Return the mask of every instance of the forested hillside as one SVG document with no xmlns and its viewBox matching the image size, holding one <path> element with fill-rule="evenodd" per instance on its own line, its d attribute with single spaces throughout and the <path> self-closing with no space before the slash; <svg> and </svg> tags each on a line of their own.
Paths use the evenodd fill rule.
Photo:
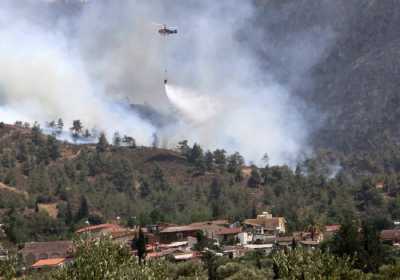
<svg viewBox="0 0 400 280">
<path fill-rule="evenodd" d="M 298 97 L 305 101 L 305 114 L 309 113 L 309 121 L 314 131 L 311 141 L 316 148 L 329 148 L 340 152 L 364 154 L 378 161 L 398 149 L 399 130 L 397 125 L 399 118 L 399 53 L 400 42 L 399 37 L 400 10 L 398 1 L 394 0 L 377 1 L 373 0 L 354 0 L 322 1 L 312 0 L 290 1 L 260 0 L 256 2 L 259 7 L 258 17 L 255 22 L 263 31 L 265 42 L 271 41 L 282 48 L 277 53 L 270 50 L 260 48 L 260 52 L 265 59 L 267 67 L 280 70 L 275 72 L 278 78 L 291 83 Z M 304 58 L 309 64 L 297 60 L 293 61 L 291 55 L 294 52 L 304 53 Z M 321 51 L 315 63 L 312 56 L 308 55 L 307 48 L 313 52 L 314 48 Z M 296 81 L 287 80 L 293 76 L 298 77 Z M 289 44 L 291 52 L 284 52 Z M 317 39 L 310 42 L 309 38 Z"/>
<path fill-rule="evenodd" d="M 252 216 L 259 210 L 270 208 L 274 214 L 286 217 L 290 230 L 300 230 L 313 223 L 322 224 L 340 222 L 347 215 L 376 217 L 386 222 L 400 218 L 400 202 L 397 196 L 400 165 L 399 133 L 397 124 L 399 117 L 398 77 L 399 54 L 398 25 L 400 18 L 396 0 L 375 1 L 355 0 L 324 1 L 310 0 L 293 1 L 257 0 L 257 15 L 251 23 L 257 25 L 257 43 L 250 41 L 252 47 L 256 46 L 265 68 L 284 84 L 289 84 L 309 121 L 313 135 L 310 139 L 315 152 L 311 158 L 299 163 L 295 171 L 287 166 L 269 166 L 251 167 L 251 174 L 242 171 L 244 162 L 240 154 L 227 155 L 223 150 L 205 151 L 197 144 L 189 146 L 184 140 L 175 151 L 148 147 L 136 147 L 135 142 L 118 139 L 111 146 L 103 136 L 98 143 L 77 145 L 57 141 L 54 137 L 42 134 L 38 126 L 31 127 L 1 125 L 0 132 L 0 218 L 5 225 L 8 238 L 16 243 L 31 240 L 62 238 L 88 219 L 93 223 L 121 218 L 122 222 L 132 224 L 166 222 L 180 223 L 217 218 L 228 218 L 233 221 Z M 318 57 L 310 56 L 306 50 L 320 44 Z M 304 61 L 293 60 L 292 52 L 305 52 Z M 312 34 L 320 34 L 321 41 L 308 42 Z M 384 190 L 374 188 L 379 181 L 384 183 Z M 73 9 L 64 3 L 67 12 L 73 13 L 79 6 Z M 267 41 L 275 48 L 265 47 Z"/>
<path fill-rule="evenodd" d="M 356 161 L 346 157 L 348 169 L 340 169 L 336 163 L 338 159 L 334 153 L 325 152 L 298 165 L 295 171 L 286 166 L 266 166 L 262 168 L 244 166 L 244 161 L 238 152 L 228 156 L 224 150 L 205 151 L 198 145 L 189 146 L 186 141 L 182 141 L 175 151 L 161 149 L 154 147 L 137 147 L 131 139 L 129 146 L 117 135 L 110 145 L 102 134 L 96 144 L 77 145 L 60 142 L 53 137 L 42 134 L 38 125 L 31 128 L 1 124 L 0 129 L 0 203 L 1 223 L 5 224 L 5 231 L 9 240 L 16 243 L 33 240 L 63 239 L 88 220 L 92 224 L 117 220 L 126 225 L 148 224 L 164 222 L 181 223 L 221 218 L 227 218 L 234 222 L 250 217 L 265 209 L 271 209 L 275 215 L 284 216 L 288 222 L 289 230 L 303 230 L 313 224 L 318 225 L 341 222 L 349 217 L 376 219 L 382 227 L 390 227 L 391 220 L 400 218 L 398 174 L 387 175 L 378 173 L 367 178 L 353 171 L 364 168 Z M 376 184 L 384 181 L 384 189 L 376 189 Z"/>
</svg>

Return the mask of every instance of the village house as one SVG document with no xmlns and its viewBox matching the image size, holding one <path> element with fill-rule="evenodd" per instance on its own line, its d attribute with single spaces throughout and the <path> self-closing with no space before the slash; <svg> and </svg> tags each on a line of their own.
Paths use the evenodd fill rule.
<svg viewBox="0 0 400 280">
<path fill-rule="evenodd" d="M 243 247 L 251 251 L 257 251 L 261 252 L 266 255 L 269 255 L 272 251 L 274 247 L 274 245 L 272 244 L 246 244 L 248 245 L 244 245 Z"/>
<path fill-rule="evenodd" d="M 391 245 L 398 246 L 400 246 L 400 229 L 388 229 L 386 230 L 382 230 L 380 236 L 380 237 L 382 241 Z"/>
<path fill-rule="evenodd" d="M 276 242 L 276 244 L 277 248 L 281 249 L 285 249 L 291 247 L 291 244 L 292 246 L 293 242 L 297 242 L 296 238 L 292 236 L 280 236 L 282 237 L 277 237 Z"/>
<path fill-rule="evenodd" d="M 198 226 L 186 225 L 182 226 L 178 226 L 168 227 L 160 231 L 159 236 L 160 242 L 163 243 L 169 243 L 186 240 L 189 237 L 196 237 L 197 233 L 200 229 Z"/>
<path fill-rule="evenodd" d="M 162 230 L 168 227 L 177 226 L 178 226 L 177 224 L 165 223 L 158 223 L 160 224 L 156 224 L 146 225 L 146 229 L 148 233 L 155 234 L 155 235 L 159 233 Z"/>
<path fill-rule="evenodd" d="M 247 231 L 252 232 L 254 236 L 253 241 L 257 241 L 257 234 L 261 237 L 267 235 L 278 235 L 286 233 L 286 220 L 282 217 L 273 217 L 269 212 L 263 212 L 262 214 L 258 215 L 256 219 L 246 219 L 243 223 Z"/>
<path fill-rule="evenodd" d="M 341 226 L 340 224 L 332 224 L 330 225 L 326 225 L 325 228 L 324 233 L 324 237 L 325 239 L 329 239 L 335 235 L 340 230 Z"/>
<path fill-rule="evenodd" d="M 244 256 L 246 253 L 250 251 L 250 249 L 246 248 L 241 245 L 237 245 L 233 246 L 223 246 L 222 249 L 223 255 L 230 258 L 236 258 Z"/>
<path fill-rule="evenodd" d="M 50 242 L 35 242 L 25 243 L 24 248 L 19 251 L 24 261 L 27 265 L 31 265 L 35 263 L 40 260 L 60 258 L 67 258 L 71 256 L 73 252 L 73 241 L 52 241 Z"/>
<path fill-rule="evenodd" d="M 292 236 L 298 241 L 314 241 L 318 243 L 322 242 L 324 239 L 324 235 L 322 231 L 321 231 L 316 227 L 309 227 L 311 228 L 307 231 L 295 232 L 293 232 Z"/>
<path fill-rule="evenodd" d="M 239 242 L 240 242 L 241 239 L 239 235 L 242 233 L 242 228 L 238 227 L 233 227 L 235 228 L 222 228 L 216 232 L 215 238 L 218 242 L 220 244 L 228 244 L 233 245 Z"/>
<path fill-rule="evenodd" d="M 184 261 L 194 259 L 198 257 L 192 249 L 197 242 L 196 238 L 188 237 L 188 241 L 182 241 L 174 242 L 167 244 L 154 244 L 150 246 L 146 247 L 147 252 L 146 259 L 163 259 L 167 258 L 173 261 Z"/>
<path fill-rule="evenodd" d="M 169 243 L 186 240 L 190 237 L 196 238 L 198 232 L 201 231 L 205 236 L 210 239 L 217 239 L 217 233 L 227 227 L 230 223 L 226 220 L 217 220 L 215 221 L 210 221 L 194 223 L 188 225 L 167 227 L 159 232 L 160 243 Z"/>
</svg>

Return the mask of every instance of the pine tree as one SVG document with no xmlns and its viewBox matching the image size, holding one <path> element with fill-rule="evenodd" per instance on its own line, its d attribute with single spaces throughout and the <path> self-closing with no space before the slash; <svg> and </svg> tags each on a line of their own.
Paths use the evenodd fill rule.
<svg viewBox="0 0 400 280">
<path fill-rule="evenodd" d="M 87 129 L 86 129 L 83 134 L 83 137 L 87 139 L 91 138 L 92 136 L 91 132 Z"/>
<path fill-rule="evenodd" d="M 257 168 L 255 167 L 254 166 L 251 172 L 251 175 L 248 181 L 248 186 L 252 188 L 258 188 L 261 183 L 261 177 L 259 172 Z"/>
<path fill-rule="evenodd" d="M 213 152 L 215 163 L 221 171 L 225 170 L 226 166 L 226 151 L 222 149 L 218 149 Z"/>
<path fill-rule="evenodd" d="M 54 136 L 49 135 L 47 139 L 47 149 L 49 157 L 53 160 L 57 160 L 60 156 L 60 153 L 59 144 Z"/>
<path fill-rule="evenodd" d="M 57 122 L 57 134 L 61 134 L 63 130 L 64 126 L 64 123 L 62 119 L 60 117 Z"/>
<path fill-rule="evenodd" d="M 136 148 L 136 142 L 134 138 L 129 136 L 125 135 L 122 140 L 122 144 L 123 143 L 128 147 L 133 149 Z"/>
<path fill-rule="evenodd" d="M 179 142 L 177 148 L 177 149 L 181 155 L 186 157 L 187 159 L 189 156 L 190 150 L 191 150 L 188 144 L 188 141 L 186 140 L 182 140 L 184 141 Z"/>
<path fill-rule="evenodd" d="M 119 132 L 115 132 L 113 138 L 113 145 L 117 147 L 120 147 L 121 145 L 122 140 L 120 135 Z"/>
<path fill-rule="evenodd" d="M 208 171 L 212 171 L 214 168 L 214 157 L 212 152 L 208 151 L 205 154 L 205 166 Z"/>
<path fill-rule="evenodd" d="M 35 145 L 40 145 L 42 142 L 42 131 L 40 126 L 39 123 L 35 122 L 31 130 L 32 132 L 32 143 Z"/>
<path fill-rule="evenodd" d="M 102 153 L 106 151 L 109 145 L 109 144 L 106 137 L 104 133 L 101 133 L 97 144 L 96 146 L 96 150 L 98 153 Z"/>
<path fill-rule="evenodd" d="M 80 206 L 76 216 L 76 221 L 78 221 L 89 216 L 89 208 L 87 200 L 85 196 L 81 196 Z"/>
<path fill-rule="evenodd" d="M 67 201 L 66 210 L 65 218 L 65 222 L 67 225 L 71 225 L 72 224 L 74 219 L 73 220 L 73 216 L 71 206 L 69 201 Z"/>
<path fill-rule="evenodd" d="M 139 228 L 139 232 L 137 237 L 136 238 L 132 240 L 132 248 L 133 250 L 137 250 L 137 254 L 139 259 L 139 264 L 142 264 L 145 258 L 146 254 L 146 247 L 147 241 L 145 236 L 141 228 Z"/>
<path fill-rule="evenodd" d="M 202 161 L 204 158 L 203 151 L 201 147 L 196 143 L 195 143 L 189 153 L 188 161 L 191 163 L 195 164 L 199 161 Z"/>
<path fill-rule="evenodd" d="M 73 136 L 74 141 L 77 141 L 80 136 L 82 135 L 83 127 L 82 122 L 79 120 L 74 120 L 73 123 L 72 127 L 70 129 L 72 133 L 72 138 Z"/>
<path fill-rule="evenodd" d="M 209 196 L 210 201 L 216 201 L 220 198 L 221 192 L 221 184 L 217 178 L 214 178 L 210 187 L 210 191 Z"/>
<path fill-rule="evenodd" d="M 155 133 L 153 133 L 152 138 L 153 136 L 152 147 L 154 148 L 158 148 L 160 144 L 159 142 L 159 138 L 157 134 Z"/>
<path fill-rule="evenodd" d="M 244 160 L 242 156 L 237 152 L 232 155 L 228 157 L 228 167 L 227 165 L 228 172 L 235 174 L 237 170 L 241 168 L 243 166 L 244 162 Z"/>
</svg>

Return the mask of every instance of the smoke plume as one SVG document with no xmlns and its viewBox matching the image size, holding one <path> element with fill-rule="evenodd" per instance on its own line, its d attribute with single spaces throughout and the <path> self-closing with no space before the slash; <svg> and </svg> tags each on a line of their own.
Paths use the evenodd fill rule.
<svg viewBox="0 0 400 280">
<path fill-rule="evenodd" d="M 207 149 L 223 148 L 230 152 L 239 151 L 248 160 L 259 163 L 263 154 L 268 152 L 271 163 L 286 163 L 294 159 L 307 149 L 307 136 L 310 130 L 293 95 L 294 81 L 298 84 L 310 82 L 306 74 L 327 46 L 330 39 L 320 35 L 328 32 L 304 31 L 284 48 L 278 48 L 260 35 L 264 27 L 253 24 L 257 9 L 253 1 L 235 0 L 172 1 L 152 0 L 147 1 L 131 0 L 46 1 L 22 0 L 18 1 L 4 0 L 0 5 L 0 120 L 10 122 L 18 120 L 44 122 L 61 117 L 68 126 L 74 119 L 80 119 L 86 127 L 105 131 L 110 137 L 115 131 L 132 136 L 142 145 L 150 145 L 155 132 L 170 148 L 183 139 L 199 143 Z M 277 78 L 278 70 L 266 68 L 257 50 L 261 47 L 272 54 L 290 53 L 288 64 L 297 71 L 291 72 L 287 83 Z M 143 105 L 158 112 L 161 117 L 168 121 L 159 126 L 129 105 L 130 103 Z M 178 34 L 164 38 L 158 34 L 159 23 L 179 28 Z M 303 41 L 303 48 L 297 54 L 293 45 Z M 167 69 L 168 87 L 162 83 Z M 307 45 L 314 37 L 318 39 L 312 47 Z"/>
</svg>

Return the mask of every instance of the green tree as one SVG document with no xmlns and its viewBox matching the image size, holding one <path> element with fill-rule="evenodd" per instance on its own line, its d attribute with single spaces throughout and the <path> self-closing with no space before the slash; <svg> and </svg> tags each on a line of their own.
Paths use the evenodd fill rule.
<svg viewBox="0 0 400 280">
<path fill-rule="evenodd" d="M 11 280 L 16 279 L 17 275 L 17 267 L 19 266 L 19 262 L 17 257 L 15 256 L 8 256 L 8 258 L 4 259 L 0 259 L 0 279 Z"/>
<path fill-rule="evenodd" d="M 214 170 L 214 156 L 212 152 L 211 151 L 207 151 L 205 154 L 204 160 L 205 162 L 205 166 L 207 171 L 211 171 Z"/>
<path fill-rule="evenodd" d="M 82 135 L 83 127 L 82 122 L 79 120 L 74 120 L 71 128 L 70 128 L 74 141 L 77 141 L 80 136 Z"/>
<path fill-rule="evenodd" d="M 214 154 L 214 159 L 215 163 L 220 170 L 225 170 L 226 166 L 226 151 L 222 149 L 218 149 L 214 151 L 213 156 Z"/>
<path fill-rule="evenodd" d="M 220 180 L 218 178 L 214 178 L 212 182 L 210 187 L 209 200 L 214 201 L 220 200 L 219 199 L 222 192 L 222 188 Z"/>
<path fill-rule="evenodd" d="M 165 191 L 169 189 L 170 188 L 165 178 L 164 173 L 160 167 L 159 165 L 156 165 L 154 170 L 152 176 L 151 175 L 152 182 L 156 190 L 161 191 Z"/>
<path fill-rule="evenodd" d="M 389 258 L 390 254 L 386 248 L 382 243 L 380 239 L 380 232 L 377 227 L 374 221 L 364 221 L 362 225 L 362 229 L 361 234 L 362 238 L 361 242 L 362 250 L 359 254 L 360 262 L 365 266 L 364 270 L 368 272 L 377 272 L 380 266 L 384 264 L 389 263 Z"/>
<path fill-rule="evenodd" d="M 122 139 L 119 133 L 120 132 L 115 132 L 113 138 L 113 145 L 117 147 L 120 147 L 122 142 Z"/>
<path fill-rule="evenodd" d="M 257 168 L 255 167 L 253 167 L 251 173 L 251 175 L 248 181 L 248 186 L 252 188 L 256 188 L 260 186 L 261 182 L 261 177 L 259 172 Z"/>
<path fill-rule="evenodd" d="M 153 133 L 152 138 L 153 138 L 152 145 L 153 148 L 159 148 L 160 144 L 160 141 L 158 135 L 155 133 Z"/>
<path fill-rule="evenodd" d="M 5 232 L 9 240 L 16 244 L 27 241 L 29 233 L 28 234 L 29 229 L 27 228 L 27 224 L 24 218 L 21 214 L 18 213 L 17 209 L 13 208 L 12 207 L 9 211 L 5 220 Z"/>
<path fill-rule="evenodd" d="M 229 156 L 227 160 L 228 162 L 227 168 L 228 172 L 232 173 L 236 173 L 242 167 L 244 163 L 244 160 L 242 156 L 237 152 L 230 156 Z"/>
<path fill-rule="evenodd" d="M 116 279 L 149 280 L 163 280 L 168 279 L 166 268 L 164 264 L 156 262 L 145 265 L 139 266 L 138 263 L 126 247 L 115 244 L 108 238 L 102 238 L 98 240 L 78 240 L 75 245 L 74 261 L 69 265 L 55 271 L 50 275 L 50 279 L 59 280 L 93 280 Z"/>
<path fill-rule="evenodd" d="M 322 280 L 329 279 L 366 279 L 366 275 L 359 271 L 353 269 L 353 260 L 349 257 L 341 258 L 328 253 L 324 253 L 319 250 L 311 251 L 313 250 L 294 249 L 296 250 L 288 250 L 287 252 L 281 251 L 274 254 L 273 259 L 275 266 L 275 279 L 291 279 L 295 280 L 297 279 L 301 280 L 308 279 Z"/>
<path fill-rule="evenodd" d="M 137 237 L 133 240 L 132 241 L 132 245 L 134 250 L 137 250 L 137 254 L 139 259 L 139 264 L 142 264 L 144 261 L 146 254 L 146 247 L 147 241 L 145 236 L 141 228 L 139 228 L 139 232 Z"/>
<path fill-rule="evenodd" d="M 206 250 L 203 254 L 202 256 L 202 260 L 207 270 L 208 278 L 208 280 L 217 280 L 217 267 L 218 269 L 217 258 L 218 258 L 215 254 L 215 253 L 209 250 Z"/>
<path fill-rule="evenodd" d="M 148 197 L 151 193 L 151 189 L 148 181 L 142 178 L 140 181 L 141 181 L 139 190 L 140 194 L 141 197 L 144 198 Z"/>
<path fill-rule="evenodd" d="M 89 215 L 89 206 L 86 198 L 83 194 L 81 197 L 79 209 L 76 215 L 76 221 L 78 221 L 88 217 Z"/>
<path fill-rule="evenodd" d="M 57 126 L 57 134 L 61 134 L 63 130 L 64 126 L 64 122 L 63 122 L 62 118 L 59 118 L 57 121 L 56 128 Z"/>
<path fill-rule="evenodd" d="M 189 152 L 188 159 L 189 162 L 194 164 L 197 165 L 204 162 L 204 155 L 201 146 L 196 143 L 195 143 Z"/>
<path fill-rule="evenodd" d="M 188 158 L 190 153 L 190 149 L 191 150 L 188 144 L 188 141 L 186 140 L 182 140 L 184 141 L 179 142 L 177 147 L 177 151 L 178 150 L 180 154 Z"/>
<path fill-rule="evenodd" d="M 106 137 L 104 133 L 101 133 L 97 144 L 96 147 L 96 151 L 99 153 L 103 153 L 107 151 L 109 144 Z"/>
<path fill-rule="evenodd" d="M 54 136 L 50 135 L 49 135 L 47 139 L 47 150 L 49 155 L 52 160 L 57 160 L 60 156 L 60 146 L 58 142 Z"/>
<path fill-rule="evenodd" d="M 128 147 L 133 149 L 136 148 L 136 142 L 134 138 L 129 136 L 125 135 L 122 140 L 122 143 Z"/>
<path fill-rule="evenodd" d="M 35 145 L 40 145 L 42 142 L 42 131 L 39 123 L 35 122 L 31 129 L 32 133 L 32 143 Z"/>
<path fill-rule="evenodd" d="M 112 161 L 112 165 L 110 167 L 110 177 L 111 181 L 117 190 L 125 193 L 130 195 L 133 190 L 133 172 L 132 167 L 129 161 L 125 159 L 120 159 L 122 160 L 114 160 Z"/>
<path fill-rule="evenodd" d="M 84 131 L 82 136 L 84 136 L 82 137 L 88 139 L 92 137 L 92 136 L 91 132 L 87 129 L 85 129 L 85 131 Z"/>
<path fill-rule="evenodd" d="M 196 232 L 196 238 L 197 242 L 194 246 L 194 249 L 198 251 L 202 251 L 207 245 L 208 242 L 207 241 L 206 237 L 204 235 L 203 231 L 200 230 Z"/>
</svg>

